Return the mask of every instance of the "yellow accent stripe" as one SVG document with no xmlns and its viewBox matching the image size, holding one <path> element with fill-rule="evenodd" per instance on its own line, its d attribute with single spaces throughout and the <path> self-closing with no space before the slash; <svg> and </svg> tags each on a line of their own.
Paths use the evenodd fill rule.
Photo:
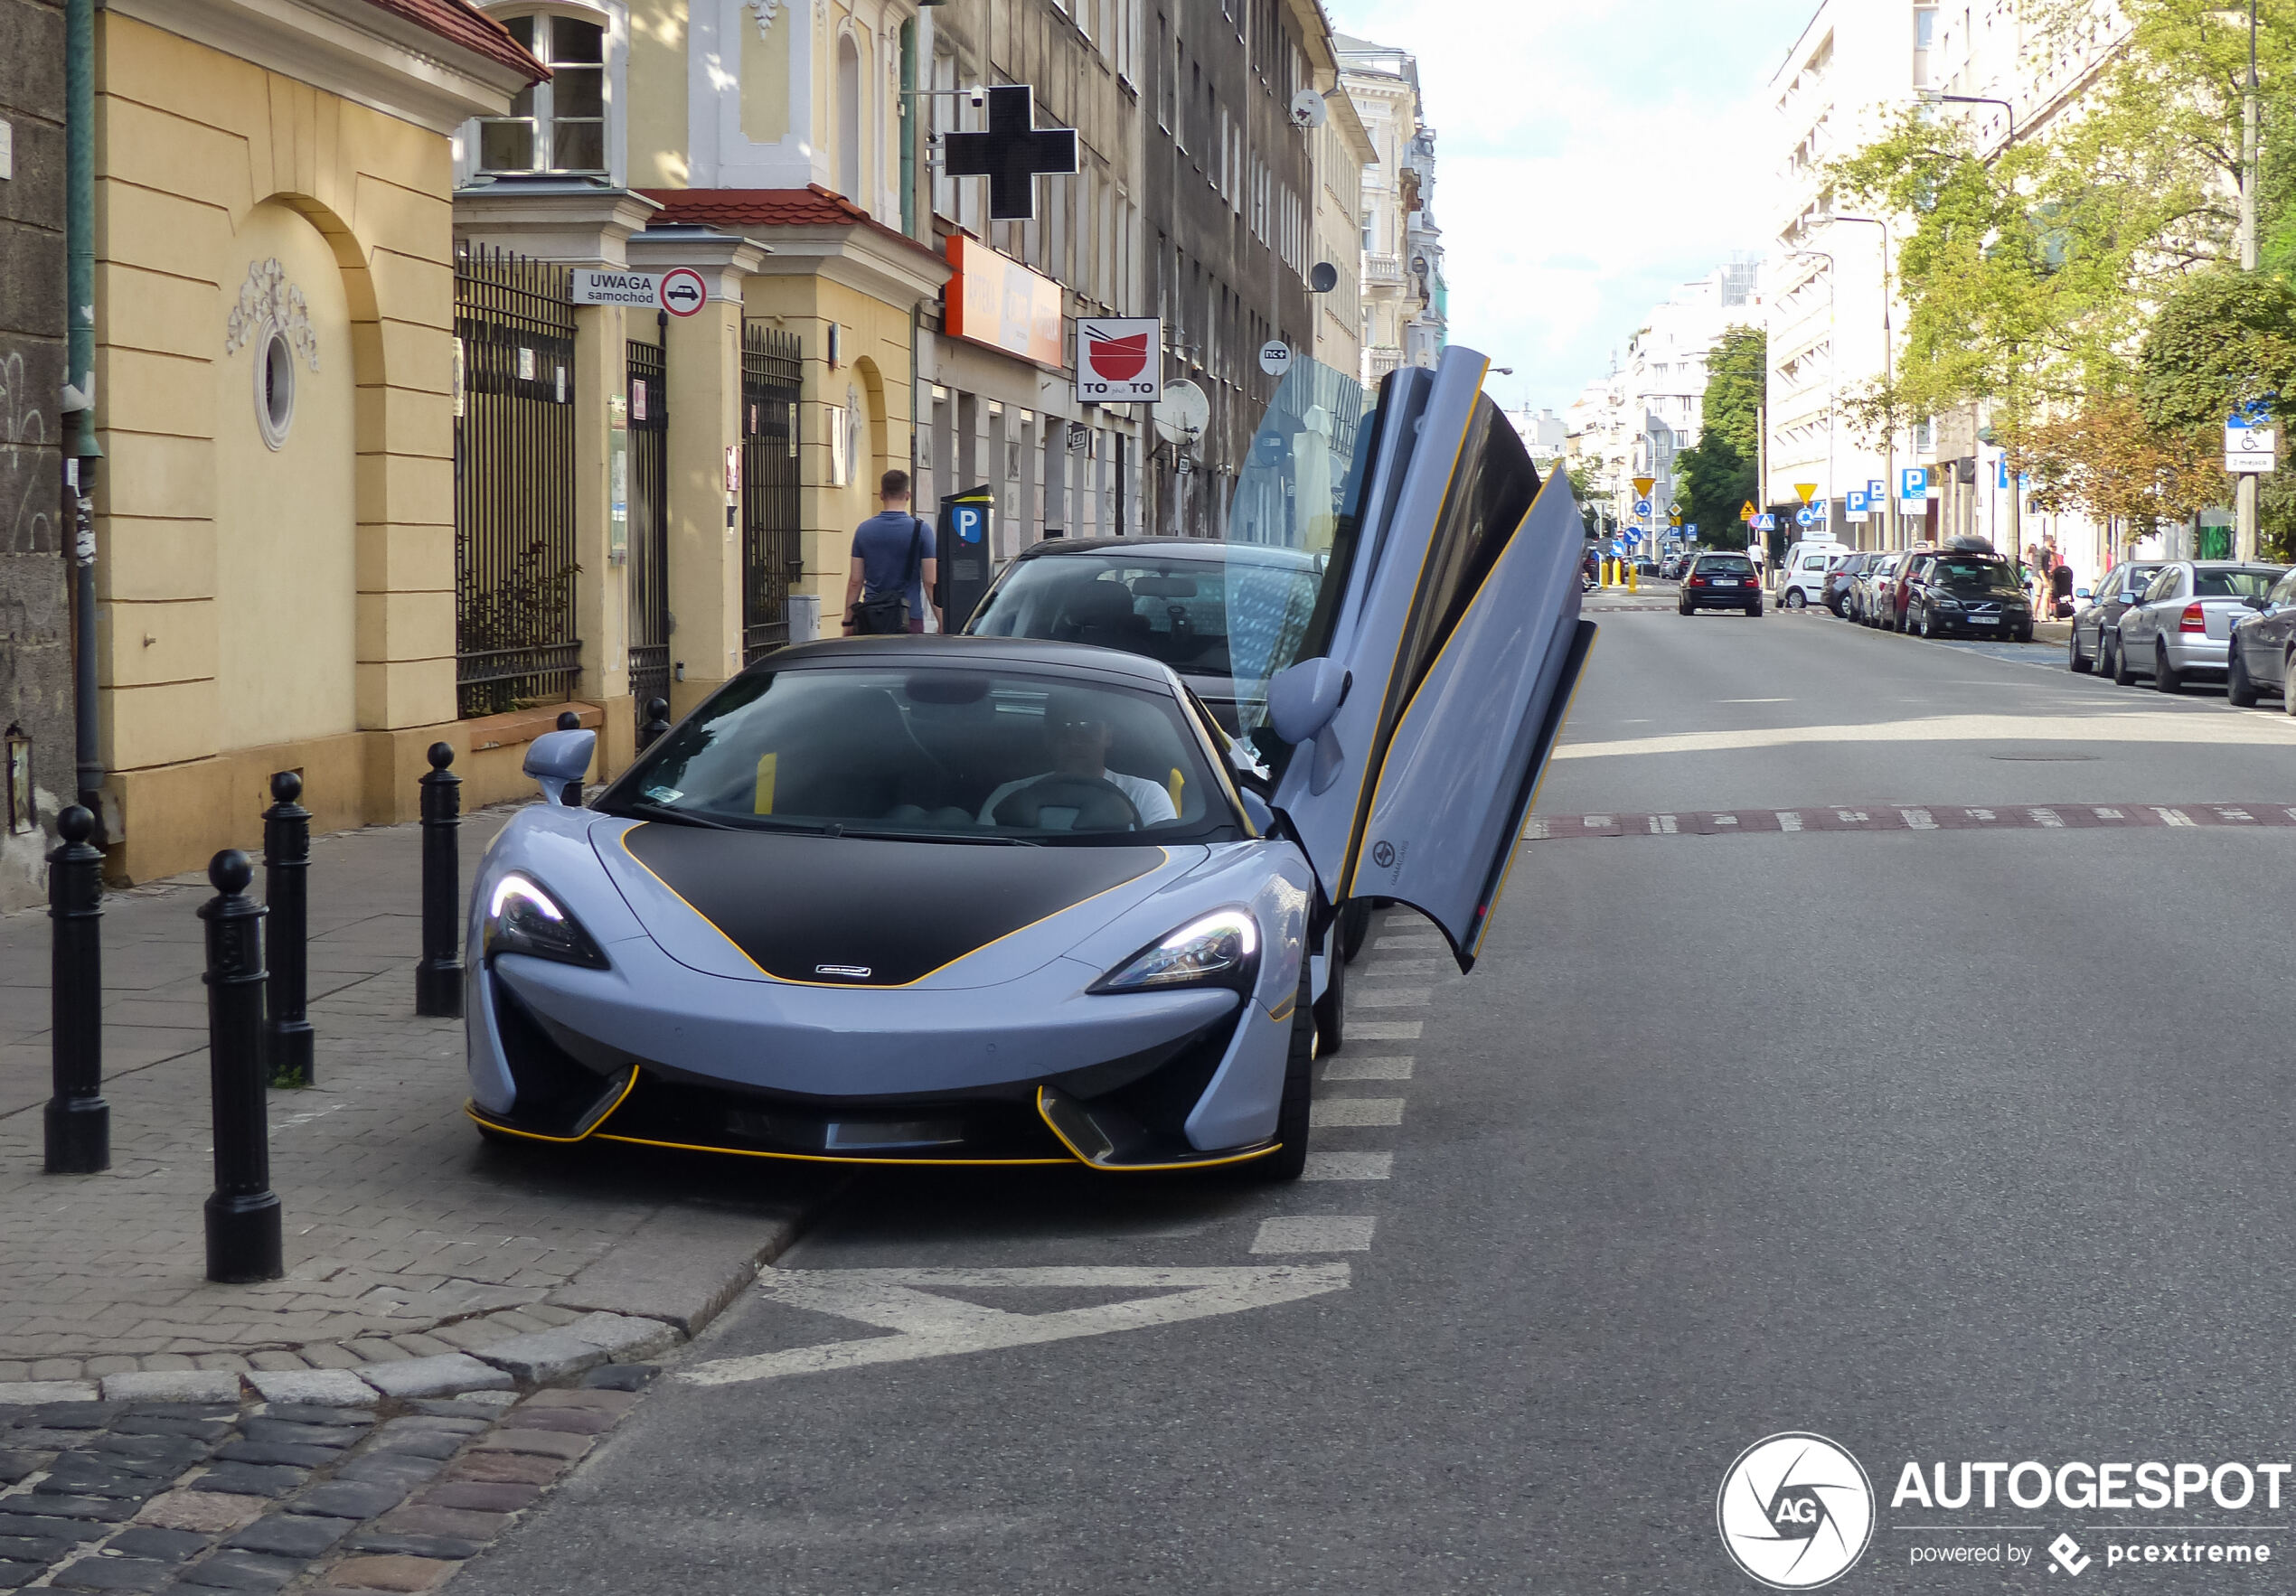
<svg viewBox="0 0 2296 1596">
<path fill-rule="evenodd" d="M 1441 530 L 1442 511 L 1448 501 L 1477 412 L 1472 399 L 1453 452 L 1442 494 L 1438 496 L 1437 510 L 1415 580 L 1410 604 L 1406 608 L 1403 620 L 1406 632 L 1424 590 L 1426 570 Z M 1369 818 L 1364 801 L 1364 784 L 1369 778 L 1369 748 L 1360 764 L 1348 839 L 1341 872 L 1340 897 L 1349 897 L 1359 860 L 1362 833 Z M 1406 637 L 1398 635 L 1395 648 L 1390 650 L 1379 697 L 1384 707 Z M 1486 357 L 1475 385 L 1475 394 L 1480 398 L 1482 382 L 1488 372 L 1490 362 Z M 1387 748 L 1379 749 L 1380 765 L 1384 765 Z"/>
<path fill-rule="evenodd" d="M 1483 914 L 1470 952 L 1470 957 L 1480 958 L 1482 946 L 1497 915 L 1511 871 L 1522 848 L 1520 831 L 1509 849 L 1507 860 L 1501 870 L 1501 878 Z M 1563 713 L 1557 725 L 1555 746 L 1558 746 L 1581 686 L 1586 679 L 1585 666 L 1590 663 L 1595 645 L 1599 642 L 1599 625 L 1589 645 L 1578 676 L 1573 683 Z M 1552 765 L 1552 747 L 1539 775 L 1524 814 L 1524 830 L 1536 812 L 1539 793 Z"/>
<path fill-rule="evenodd" d="M 1079 1162 L 1100 1172 L 1125 1173 L 1143 1172 L 1176 1172 L 1221 1167 L 1254 1160 L 1280 1150 L 1282 1142 L 1271 1142 L 1266 1146 L 1237 1154 L 1172 1163 L 1132 1165 L 1096 1163 L 1074 1146 L 1044 1110 L 1043 1089 L 1040 1085 L 1037 1099 L 1038 1110 L 1046 1125 Z"/>
<path fill-rule="evenodd" d="M 598 1129 L 621 1107 L 634 1090 L 642 1072 L 633 1066 L 628 1069 L 622 1091 L 586 1131 L 575 1136 L 551 1136 L 519 1129 L 502 1122 L 482 1111 L 473 1100 L 466 1100 L 465 1112 L 475 1122 L 500 1132 L 527 1140 L 560 1145 L 572 1145 L 598 1133 Z"/>
<path fill-rule="evenodd" d="M 904 990 L 918 985 L 965 959 L 1026 932 L 1059 915 L 1150 876 L 1171 862 L 1171 851 L 1159 846 L 1160 862 L 1083 899 L 1078 899 L 980 945 L 907 982 L 889 984 L 803 981 L 782 977 L 765 970 L 732 938 L 635 854 L 628 845 L 628 837 L 645 825 L 657 822 L 640 821 L 621 832 L 619 841 L 626 857 L 722 938 L 765 980 L 778 984 L 833 990 L 889 991 Z"/>
<path fill-rule="evenodd" d="M 1287 998 L 1279 1008 L 1267 1011 L 1270 1019 L 1279 1024 L 1287 1021 L 1292 1016 L 1296 1007 L 1297 1001 L 1296 992 Z M 1309 956 L 1303 953 L 1303 958 Z"/>
</svg>

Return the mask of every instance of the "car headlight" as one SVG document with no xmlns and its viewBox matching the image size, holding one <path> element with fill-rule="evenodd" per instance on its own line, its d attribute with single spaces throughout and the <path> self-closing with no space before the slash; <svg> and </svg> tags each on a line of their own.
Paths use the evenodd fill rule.
<svg viewBox="0 0 2296 1596">
<path fill-rule="evenodd" d="M 513 953 L 598 969 L 609 968 L 607 958 L 585 929 L 534 881 L 513 872 L 500 879 L 489 898 L 483 928 L 483 953 L 489 957 L 500 953 Z"/>
<path fill-rule="evenodd" d="M 1962 606 L 1960 600 L 1945 596 L 1934 596 L 1932 601 L 1933 606 L 1941 609 L 1960 609 Z"/>
<path fill-rule="evenodd" d="M 1142 951 L 1094 984 L 1090 990 L 1096 993 L 1161 989 L 1189 985 L 1249 986 L 1258 945 L 1258 927 L 1249 912 L 1240 908 L 1226 908 L 1193 920 Z"/>
</svg>

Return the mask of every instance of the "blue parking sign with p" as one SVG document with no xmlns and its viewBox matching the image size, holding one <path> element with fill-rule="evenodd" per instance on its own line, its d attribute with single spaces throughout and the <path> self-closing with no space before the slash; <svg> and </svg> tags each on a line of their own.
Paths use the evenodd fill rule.
<svg viewBox="0 0 2296 1596">
<path fill-rule="evenodd" d="M 1900 474 L 1900 499 L 1908 501 L 1926 498 L 1928 484 L 1928 467 L 1916 465 L 1902 468 Z"/>
<path fill-rule="evenodd" d="M 1846 513 L 1858 514 L 1868 512 L 1869 505 L 1869 499 L 1867 490 L 1854 488 L 1847 490 L 1845 496 Z"/>
<path fill-rule="evenodd" d="M 960 504 L 953 507 L 952 524 L 955 537 L 961 541 L 968 543 L 980 543 L 984 536 L 985 512 L 982 507 Z"/>
</svg>

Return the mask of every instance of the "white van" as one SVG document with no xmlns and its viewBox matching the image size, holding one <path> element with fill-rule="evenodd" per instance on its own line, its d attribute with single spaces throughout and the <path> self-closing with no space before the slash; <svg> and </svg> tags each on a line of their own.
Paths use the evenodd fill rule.
<svg viewBox="0 0 2296 1596">
<path fill-rule="evenodd" d="M 1856 550 L 1830 536 L 1823 539 L 1800 540 L 1790 546 L 1781 567 L 1777 602 L 1783 608 L 1794 609 L 1822 604 L 1827 572 Z"/>
</svg>

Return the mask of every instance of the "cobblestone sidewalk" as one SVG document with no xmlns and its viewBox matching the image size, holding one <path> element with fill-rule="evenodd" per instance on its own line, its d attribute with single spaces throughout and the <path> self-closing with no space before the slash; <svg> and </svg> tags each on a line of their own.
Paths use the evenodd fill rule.
<svg viewBox="0 0 2296 1596">
<path fill-rule="evenodd" d="M 318 1033 L 315 1087 L 269 1094 L 273 1180 L 283 1204 L 287 1278 L 259 1286 L 217 1286 L 204 1281 L 202 1205 L 212 1184 L 199 905 L 210 893 L 203 878 L 181 878 L 108 897 L 105 907 L 105 1094 L 112 1108 L 113 1169 L 94 1177 L 42 1174 L 41 1106 L 48 1095 L 48 920 L 39 912 L 0 917 L 0 1385 L 155 1371 L 352 1368 L 483 1348 L 599 1310 L 641 1314 L 692 1332 L 785 1244 L 822 1177 L 739 1161 L 641 1156 L 643 1150 L 504 1150 L 480 1143 L 466 1119 L 460 1022 L 415 1018 L 411 990 L 419 927 L 417 828 L 372 828 L 315 840 L 311 880 L 312 1019 Z M 466 877 L 508 809 L 471 816 L 462 836 Z"/>
</svg>

